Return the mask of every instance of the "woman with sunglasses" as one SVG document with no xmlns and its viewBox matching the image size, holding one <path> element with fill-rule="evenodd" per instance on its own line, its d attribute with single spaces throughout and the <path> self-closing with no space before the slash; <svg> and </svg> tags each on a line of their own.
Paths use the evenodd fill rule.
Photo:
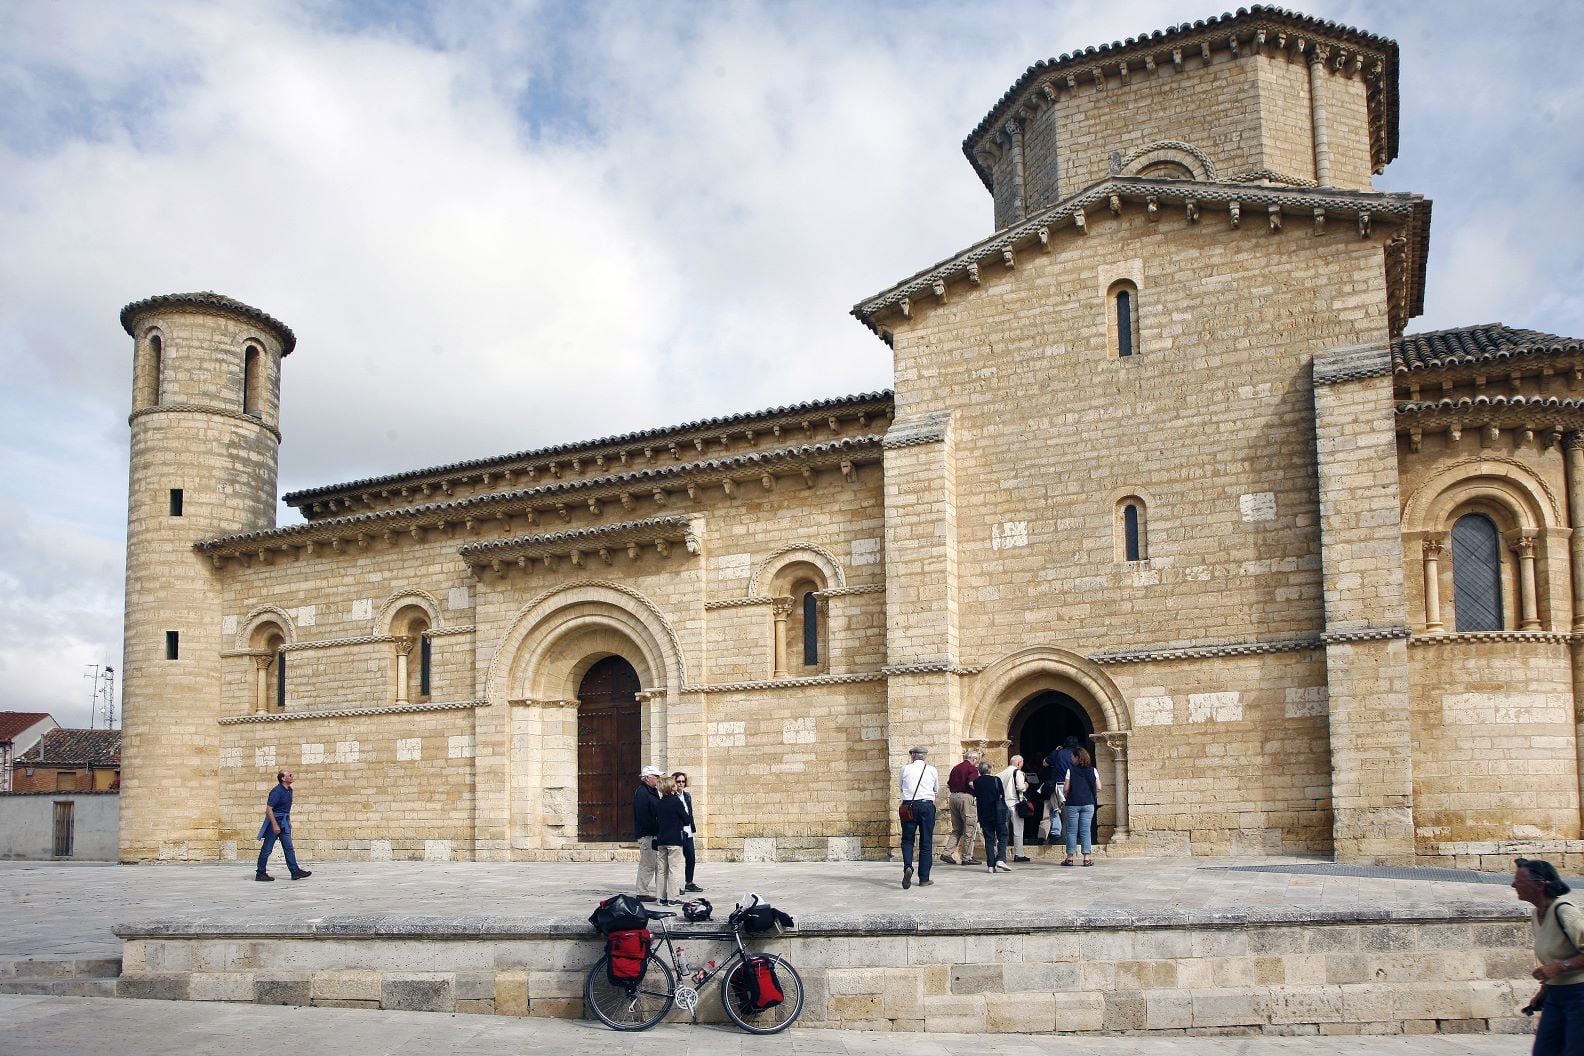
<svg viewBox="0 0 1584 1056">
<path fill-rule="evenodd" d="M 691 823 L 683 831 L 682 848 L 685 860 L 685 884 L 682 890 L 686 893 L 698 893 L 705 890 L 694 882 L 696 859 L 694 832 L 697 827 L 696 815 L 688 786 L 688 775 L 681 770 L 671 774 L 677 789 L 677 793 L 684 800 Z"/>
</svg>

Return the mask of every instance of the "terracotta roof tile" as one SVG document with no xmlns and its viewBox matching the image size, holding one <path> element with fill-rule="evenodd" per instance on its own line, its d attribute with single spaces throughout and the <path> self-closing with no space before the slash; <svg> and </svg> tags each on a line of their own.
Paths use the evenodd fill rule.
<svg viewBox="0 0 1584 1056">
<path fill-rule="evenodd" d="M 45 765 L 54 763 L 105 766 L 119 765 L 121 758 L 121 730 L 56 729 L 47 732 L 37 745 L 16 758 L 15 765 Z"/>
<path fill-rule="evenodd" d="M 1528 357 L 1554 357 L 1584 351 L 1584 342 L 1538 331 L 1508 327 L 1500 322 L 1403 336 L 1392 343 L 1393 370 L 1398 373 L 1513 360 Z"/>
<path fill-rule="evenodd" d="M 133 325 L 139 315 L 147 311 L 170 306 L 226 311 L 241 316 L 275 331 L 282 343 L 282 356 L 290 354 L 295 347 L 296 337 L 291 328 L 267 313 L 228 296 L 208 291 L 158 295 L 130 303 L 123 308 L 119 317 L 124 330 L 131 336 L 137 337 Z"/>
<path fill-rule="evenodd" d="M 17 712 L 0 712 L 0 742 L 12 741 L 24 731 L 43 720 L 52 720 L 52 716 L 47 713 Z"/>
</svg>

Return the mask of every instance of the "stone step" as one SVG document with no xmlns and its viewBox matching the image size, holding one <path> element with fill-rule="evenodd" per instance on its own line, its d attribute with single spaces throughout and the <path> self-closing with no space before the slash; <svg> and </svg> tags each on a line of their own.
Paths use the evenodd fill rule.
<svg viewBox="0 0 1584 1056">
<path fill-rule="evenodd" d="M 116 997 L 117 980 L 113 978 L 39 978 L 9 977 L 0 979 L 0 994 L 87 997 Z"/>
<path fill-rule="evenodd" d="M 0 958 L 0 982 L 12 979 L 114 979 L 122 973 L 122 958 L 55 958 L 21 957 L 17 958 Z"/>
</svg>

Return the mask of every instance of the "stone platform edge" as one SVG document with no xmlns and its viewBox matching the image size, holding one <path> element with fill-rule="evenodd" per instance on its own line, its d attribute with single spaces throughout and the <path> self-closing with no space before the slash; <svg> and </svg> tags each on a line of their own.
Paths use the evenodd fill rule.
<svg viewBox="0 0 1584 1056">
<path fill-rule="evenodd" d="M 928 935 L 1019 935 L 1076 930 L 1227 929 L 1255 926 L 1336 925 L 1415 923 L 1527 922 L 1530 914 L 1522 907 L 1479 902 L 1449 902 L 1339 909 L 1253 907 L 1239 910 L 1076 912 L 1010 922 L 1000 918 L 979 920 L 956 914 L 879 914 L 851 917 L 807 918 L 795 929 L 752 936 L 757 940 L 780 937 L 874 937 Z M 321 937 L 469 939 L 590 938 L 598 935 L 586 920 L 488 915 L 436 916 L 383 914 L 326 916 L 305 920 L 231 920 L 157 919 L 118 924 L 111 930 L 119 939 L 166 938 L 238 938 L 305 939 Z M 670 932 L 677 938 L 725 928 L 724 920 L 701 925 L 671 922 Z"/>
</svg>

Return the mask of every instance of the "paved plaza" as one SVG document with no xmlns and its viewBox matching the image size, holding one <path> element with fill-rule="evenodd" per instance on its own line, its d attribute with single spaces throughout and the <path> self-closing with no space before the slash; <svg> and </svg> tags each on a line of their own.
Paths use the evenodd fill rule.
<svg viewBox="0 0 1584 1056">
<path fill-rule="evenodd" d="M 1433 870 L 1352 870 L 1311 860 L 1103 859 L 1094 869 L 1062 868 L 1052 861 L 1019 866 L 1011 873 L 989 874 L 978 868 L 936 864 L 931 888 L 900 889 L 900 866 L 882 862 L 742 864 L 702 862 L 698 876 L 707 897 L 723 911 L 753 890 L 809 926 L 897 916 L 955 920 L 987 932 L 1077 916 L 1125 919 L 1151 913 L 1231 914 L 1289 909 L 1420 913 L 1462 905 L 1520 908 L 1511 891 L 1491 875 Z M 457 918 L 500 917 L 522 922 L 583 922 L 598 900 L 632 886 L 634 868 L 630 863 L 312 862 L 309 880 L 256 884 L 250 863 L 141 865 L 0 862 L 0 903 L 4 904 L 0 957 L 88 958 L 120 956 L 113 929 L 118 923 L 172 920 L 248 925 L 312 922 L 333 917 Z"/>
<path fill-rule="evenodd" d="M 429 1013 L 90 998 L 0 997 L 0 1056 L 73 1056 L 90 1051 L 118 1056 L 226 1056 L 275 1050 L 313 1056 L 503 1056 L 510 1053 L 548 1052 L 586 1056 L 628 1056 L 637 1039 L 588 1022 Z M 1071 1056 L 1466 1056 L 1512 1056 L 1529 1051 L 1531 1038 L 1511 1035 L 1432 1035 L 1401 1037 L 1089 1037 L 1053 1039 L 1048 1036 L 891 1033 L 794 1028 L 781 1036 L 753 1037 L 723 1027 L 667 1023 L 645 1034 L 637 1044 L 675 1056 L 731 1056 L 754 1053 L 836 1056 L 1049 1056 L 1057 1048 Z"/>
</svg>

